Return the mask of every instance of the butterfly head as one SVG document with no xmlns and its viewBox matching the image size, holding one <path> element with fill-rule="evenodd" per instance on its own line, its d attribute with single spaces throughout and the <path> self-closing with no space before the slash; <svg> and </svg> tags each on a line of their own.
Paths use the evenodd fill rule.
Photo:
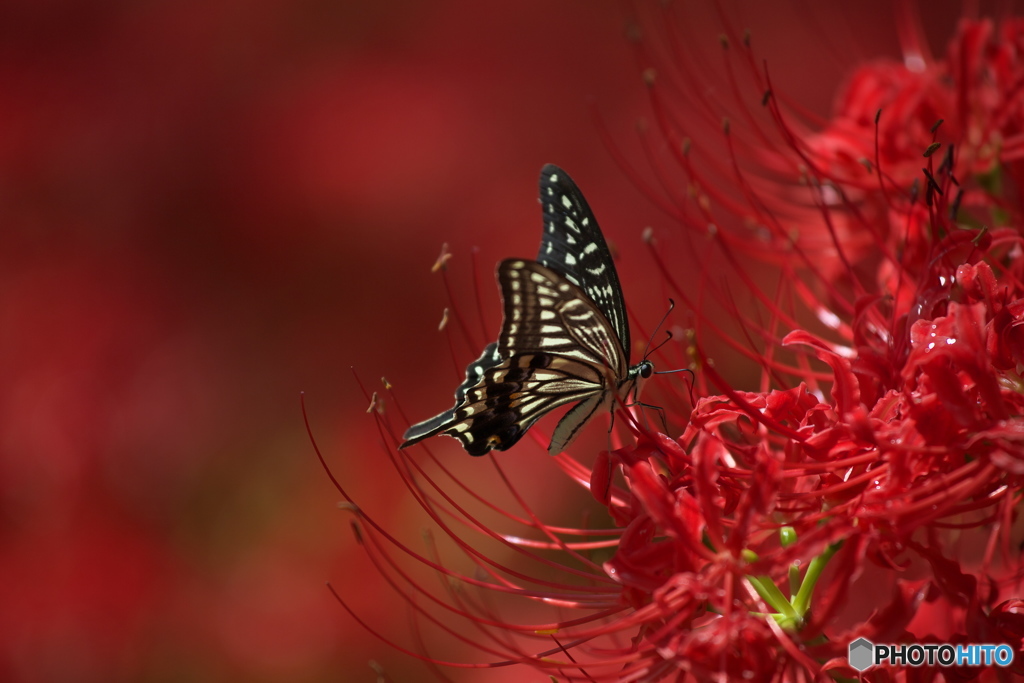
<svg viewBox="0 0 1024 683">
<path fill-rule="evenodd" d="M 644 379 L 649 379 L 654 373 L 654 366 L 653 362 L 647 359 L 643 359 L 636 367 L 639 378 Z"/>
<path fill-rule="evenodd" d="M 635 365 L 630 368 L 625 381 L 620 384 L 620 392 L 623 388 L 628 387 L 626 393 L 633 392 L 636 397 L 645 381 L 655 374 L 654 367 L 654 363 L 648 359 L 643 359 Z"/>
</svg>

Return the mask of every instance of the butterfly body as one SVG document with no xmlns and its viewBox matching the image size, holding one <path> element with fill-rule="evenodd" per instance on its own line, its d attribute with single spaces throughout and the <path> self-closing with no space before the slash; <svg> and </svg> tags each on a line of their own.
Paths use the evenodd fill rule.
<svg viewBox="0 0 1024 683">
<path fill-rule="evenodd" d="M 467 367 L 465 381 L 455 390 L 456 406 L 438 416 L 410 427 L 404 435 L 403 448 L 440 433 L 458 438 L 470 455 L 482 455 L 491 450 L 506 450 L 515 444 L 537 419 L 563 404 L 577 403 L 557 424 L 548 451 L 554 456 L 570 444 L 590 418 L 628 398 L 653 371 L 653 364 L 646 359 L 631 367 L 628 362 L 629 337 L 621 291 L 611 257 L 597 223 L 578 189 L 563 171 L 549 164 L 541 172 L 540 193 L 545 215 L 545 231 L 537 261 L 510 259 L 500 262 L 496 275 L 502 293 L 504 317 L 498 341 L 487 346 L 481 356 Z"/>
</svg>

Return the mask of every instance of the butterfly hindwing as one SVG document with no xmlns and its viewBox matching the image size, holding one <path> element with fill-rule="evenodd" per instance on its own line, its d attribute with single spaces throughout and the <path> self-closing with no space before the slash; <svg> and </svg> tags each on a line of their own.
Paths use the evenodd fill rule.
<svg viewBox="0 0 1024 683">
<path fill-rule="evenodd" d="M 568 175 L 556 165 L 548 164 L 542 169 L 539 182 L 540 196 L 544 216 L 544 228 L 537 261 L 560 274 L 583 290 L 594 304 L 605 314 L 628 357 L 630 346 L 630 336 L 622 292 L 611 254 L 594 215 L 582 193 Z"/>
<path fill-rule="evenodd" d="M 456 390 L 455 395 L 456 402 L 453 408 L 428 420 L 416 424 L 409 427 L 404 434 L 403 448 L 443 432 L 448 429 L 459 420 L 457 413 L 460 407 L 466 403 L 466 394 L 483 379 L 487 371 L 501 364 L 501 358 L 498 352 L 498 346 L 496 342 L 487 345 L 479 358 L 468 366 L 466 370 L 466 378 Z"/>
<path fill-rule="evenodd" d="M 456 392 L 456 406 L 441 415 L 412 427 L 406 432 L 403 447 L 439 433 L 444 433 L 459 439 L 469 454 L 482 455 L 492 449 L 505 450 L 515 444 L 536 420 L 558 406 L 577 401 L 584 405 L 595 398 L 601 399 L 607 394 L 609 384 L 624 370 L 625 360 L 607 321 L 580 289 L 549 269 L 535 262 L 520 260 L 506 260 L 499 265 L 498 276 L 504 302 L 504 320 L 499 342 L 488 346 L 481 358 L 468 367 L 466 380 Z M 552 447 L 559 444 L 558 452 L 576 435 L 574 429 L 567 439 L 553 440 Z"/>
</svg>

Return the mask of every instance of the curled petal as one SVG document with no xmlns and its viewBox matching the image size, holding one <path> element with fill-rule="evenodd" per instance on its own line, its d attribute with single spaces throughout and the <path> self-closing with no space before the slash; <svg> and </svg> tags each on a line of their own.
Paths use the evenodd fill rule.
<svg viewBox="0 0 1024 683">
<path fill-rule="evenodd" d="M 852 370 L 850 361 L 840 355 L 828 344 L 822 340 L 804 331 L 796 330 L 788 334 L 783 340 L 783 345 L 803 345 L 811 347 L 817 357 L 830 366 L 833 376 L 832 397 L 838 413 L 843 417 L 860 404 L 860 393 L 858 384 Z"/>
</svg>

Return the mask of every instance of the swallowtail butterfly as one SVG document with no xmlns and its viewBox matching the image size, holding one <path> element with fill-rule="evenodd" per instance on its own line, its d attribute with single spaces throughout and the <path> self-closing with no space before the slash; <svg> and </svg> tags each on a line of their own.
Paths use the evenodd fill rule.
<svg viewBox="0 0 1024 683">
<path fill-rule="evenodd" d="M 612 258 L 592 211 L 578 188 L 564 171 L 550 163 L 540 171 L 540 201 L 543 207 L 544 231 L 537 260 L 509 259 L 498 264 L 497 277 L 503 299 L 504 317 L 498 341 L 487 346 L 480 357 L 467 367 L 465 381 L 455 390 L 455 407 L 435 417 L 407 428 L 400 449 L 441 433 L 456 437 L 470 454 L 478 457 L 493 449 L 505 450 L 513 446 L 538 419 L 560 405 L 578 402 L 556 425 L 548 450 L 552 456 L 562 451 L 575 439 L 584 425 L 601 410 L 613 408 L 617 396 L 623 400 L 655 371 L 649 359 L 629 367 L 630 336 L 623 297 Z"/>
</svg>

